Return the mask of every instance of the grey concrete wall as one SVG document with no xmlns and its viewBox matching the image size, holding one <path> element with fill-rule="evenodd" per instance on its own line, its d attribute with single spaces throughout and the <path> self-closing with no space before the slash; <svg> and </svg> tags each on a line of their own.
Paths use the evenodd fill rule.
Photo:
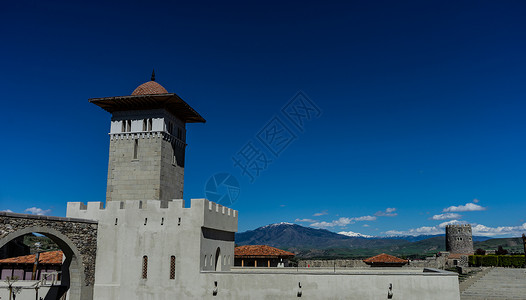
<svg viewBox="0 0 526 300">
<path fill-rule="evenodd" d="M 200 286 L 194 288 L 191 298 L 200 299 L 297 299 L 301 290 L 301 299 L 387 299 L 389 286 L 392 285 L 393 299 L 415 300 L 428 299 L 459 299 L 458 277 L 453 273 L 430 273 L 416 272 L 412 273 L 402 272 L 397 273 L 392 271 L 380 272 L 367 270 L 362 273 L 287 273 L 274 271 L 270 272 L 263 272 L 259 271 L 249 272 L 219 273 L 204 273 L 200 282 Z M 217 281 L 217 295 L 213 296 L 215 285 Z"/>
</svg>

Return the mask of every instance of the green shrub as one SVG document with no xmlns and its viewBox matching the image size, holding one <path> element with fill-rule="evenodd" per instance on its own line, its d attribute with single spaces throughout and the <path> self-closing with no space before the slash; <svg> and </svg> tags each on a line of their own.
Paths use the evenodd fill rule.
<svg viewBox="0 0 526 300">
<path fill-rule="evenodd" d="M 499 256 L 495 255 L 490 255 L 492 256 L 482 256 L 481 266 L 497 266 L 498 264 L 498 260 Z"/>
<path fill-rule="evenodd" d="M 526 261 L 524 255 L 469 255 L 468 260 L 469 266 L 490 266 L 511 267 L 523 267 Z"/>
</svg>

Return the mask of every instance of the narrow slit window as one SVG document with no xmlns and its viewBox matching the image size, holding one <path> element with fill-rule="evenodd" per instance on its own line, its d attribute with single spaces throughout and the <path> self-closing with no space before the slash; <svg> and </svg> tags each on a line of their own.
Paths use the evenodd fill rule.
<svg viewBox="0 0 526 300">
<path fill-rule="evenodd" d="M 152 125 L 153 121 L 152 123 L 152 118 L 148 119 L 148 129 L 147 127 L 148 131 L 152 131 L 153 123 Z"/>
<path fill-rule="evenodd" d="M 127 130 L 125 131 L 130 132 L 131 130 L 131 120 L 128 120 L 127 123 L 127 129 L 126 127 Z"/>
<path fill-rule="evenodd" d="M 164 216 L 161 220 L 161 225 L 164 225 Z"/>
<path fill-rule="evenodd" d="M 143 127 L 142 131 L 147 131 L 147 120 L 145 119 L 143 119 Z"/>
<path fill-rule="evenodd" d="M 147 279 L 148 260 L 148 257 L 147 256 L 143 256 L 142 271 L 142 279 Z"/>
<path fill-rule="evenodd" d="M 145 218 L 144 223 L 144 225 L 147 225 L 147 218 Z"/>
<path fill-rule="evenodd" d="M 116 218 L 115 221 L 115 225 L 119 224 L 118 223 L 118 218 Z"/>
<path fill-rule="evenodd" d="M 126 132 L 126 121 L 122 121 L 121 132 Z"/>
<path fill-rule="evenodd" d="M 176 262 L 176 258 L 175 256 L 171 256 L 170 263 L 170 279 L 175 279 L 175 274 Z"/>
<path fill-rule="evenodd" d="M 138 157 L 138 139 L 135 139 L 134 142 L 134 146 L 133 159 L 137 159 Z"/>
<path fill-rule="evenodd" d="M 172 151 L 173 149 L 172 156 L 172 164 L 175 165 L 177 164 L 177 160 L 176 153 L 177 153 L 175 143 L 172 143 Z"/>
</svg>

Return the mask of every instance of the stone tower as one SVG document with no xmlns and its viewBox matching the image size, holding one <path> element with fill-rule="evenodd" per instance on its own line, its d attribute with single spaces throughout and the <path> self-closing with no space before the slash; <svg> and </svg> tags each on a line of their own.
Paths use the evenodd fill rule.
<svg viewBox="0 0 526 300">
<path fill-rule="evenodd" d="M 137 87 L 130 96 L 95 98 L 89 99 L 90 102 L 111 113 L 110 145 L 108 171 L 106 201 L 147 200 L 170 200 L 183 198 L 185 150 L 186 144 L 186 123 L 206 122 L 202 117 L 175 93 L 170 93 L 162 86 L 155 81 L 155 75 L 153 72 L 151 80 Z"/>
<path fill-rule="evenodd" d="M 449 251 L 451 253 L 459 253 L 466 254 L 474 252 L 473 248 L 472 231 L 471 225 L 468 224 L 464 225 L 446 225 L 446 251 Z"/>
</svg>

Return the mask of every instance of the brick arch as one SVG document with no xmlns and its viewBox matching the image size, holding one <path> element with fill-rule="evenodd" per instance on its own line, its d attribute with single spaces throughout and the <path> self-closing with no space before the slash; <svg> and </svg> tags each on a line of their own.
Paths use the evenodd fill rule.
<svg viewBox="0 0 526 300">
<path fill-rule="evenodd" d="M 98 225 L 96 221 L 77 219 L 7 213 L 0 213 L 0 248 L 9 242 L 18 237 L 34 232 L 42 234 L 50 238 L 59 246 L 66 256 L 66 260 L 63 264 L 63 279 L 69 287 L 70 299 L 81 300 L 88 300 L 93 298 L 93 292 L 96 250 L 96 245 Z"/>
</svg>

